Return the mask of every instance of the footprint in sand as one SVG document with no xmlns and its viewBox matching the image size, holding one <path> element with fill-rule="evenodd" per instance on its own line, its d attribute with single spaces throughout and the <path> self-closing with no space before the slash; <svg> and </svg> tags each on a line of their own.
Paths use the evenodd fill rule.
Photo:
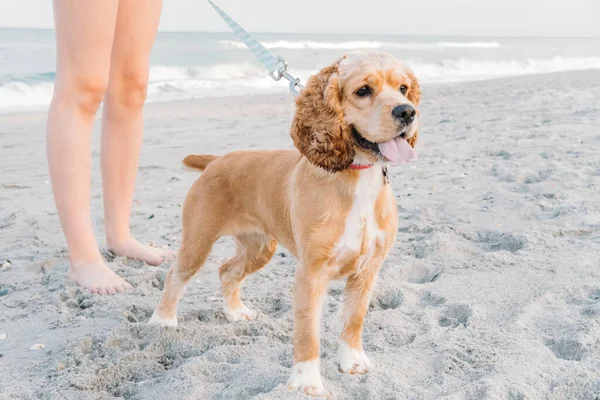
<svg viewBox="0 0 600 400">
<path fill-rule="evenodd" d="M 148 320 L 152 314 L 153 310 L 148 307 L 141 307 L 136 305 L 132 305 L 127 307 L 123 312 L 123 316 L 130 322 L 135 323 Z"/>
<path fill-rule="evenodd" d="M 558 358 L 564 360 L 577 361 L 581 361 L 584 354 L 585 350 L 584 346 L 578 341 L 569 339 L 553 340 L 546 340 L 545 344 L 556 356 Z"/>
<path fill-rule="evenodd" d="M 573 206 L 561 206 L 547 209 L 543 209 L 534 216 L 539 220 L 550 220 L 560 218 L 558 217 L 572 216 L 576 213 L 577 209 Z"/>
<path fill-rule="evenodd" d="M 501 150 L 497 151 L 490 151 L 488 154 L 488 156 L 493 157 L 497 157 L 507 160 L 511 159 L 512 157 L 511 153 L 508 152 L 504 150 Z"/>
<path fill-rule="evenodd" d="M 420 304 L 424 307 L 438 307 L 446 303 L 446 298 L 435 294 L 431 292 L 427 291 L 422 296 L 420 300 Z"/>
<path fill-rule="evenodd" d="M 507 251 L 514 253 L 524 248 L 527 242 L 524 237 L 512 234 L 495 231 L 479 231 L 474 235 L 463 235 L 469 240 L 473 242 L 479 248 L 487 252 Z"/>
<path fill-rule="evenodd" d="M 75 311 L 76 312 L 90 308 L 93 306 L 92 296 L 77 288 L 66 288 L 60 295 L 60 300 L 64 303 L 66 307 Z"/>
<path fill-rule="evenodd" d="M 441 312 L 439 317 L 438 322 L 441 327 L 447 327 L 456 328 L 460 326 L 467 327 L 471 318 L 473 313 L 471 308 L 468 304 L 457 303 L 455 304 L 451 304 L 444 308 Z"/>
<path fill-rule="evenodd" d="M 371 301 L 371 307 L 375 309 L 387 310 L 390 309 L 395 309 L 401 306 L 404 301 L 404 297 L 402 291 L 393 289 L 394 290 L 388 290 L 382 293 L 377 294 Z"/>
<path fill-rule="evenodd" d="M 413 264 L 405 267 L 402 271 L 403 279 L 409 282 L 419 284 L 424 284 L 434 282 L 440 278 L 444 271 L 443 267 L 428 264 L 426 265 Z"/>
</svg>

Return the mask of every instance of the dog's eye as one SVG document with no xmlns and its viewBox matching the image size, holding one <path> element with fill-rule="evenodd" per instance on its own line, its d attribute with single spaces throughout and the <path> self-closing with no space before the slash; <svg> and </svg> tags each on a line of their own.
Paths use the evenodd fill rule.
<svg viewBox="0 0 600 400">
<path fill-rule="evenodd" d="M 372 92 L 370 87 L 368 86 L 364 86 L 357 90 L 355 93 L 358 97 L 364 97 L 370 95 Z"/>
<path fill-rule="evenodd" d="M 400 92 L 403 94 L 406 94 L 407 90 L 408 92 L 408 87 L 406 85 L 402 85 L 400 88 Z"/>
</svg>

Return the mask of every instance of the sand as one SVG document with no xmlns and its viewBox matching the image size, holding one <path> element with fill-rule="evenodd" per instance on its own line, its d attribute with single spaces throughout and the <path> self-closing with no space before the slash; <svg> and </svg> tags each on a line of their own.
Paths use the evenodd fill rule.
<svg viewBox="0 0 600 400">
<path fill-rule="evenodd" d="M 397 244 L 384 264 L 365 324 L 364 343 L 375 369 L 363 377 L 339 374 L 336 359 L 341 282 L 333 283 L 325 300 L 322 335 L 322 372 L 326 386 L 339 399 L 600 399 L 600 117 L 600 72 L 582 72 L 425 87 L 422 106 L 423 126 L 417 163 L 391 168 L 391 182 L 398 197 L 399 225 Z M 0 264 L 8 259 L 13 264 L 0 270 L 0 399 L 302 399 L 306 396 L 287 390 L 286 383 L 292 362 L 291 292 L 296 261 L 281 247 L 268 266 L 247 280 L 242 298 L 260 313 L 256 322 L 228 323 L 221 310 L 217 266 L 234 251 L 230 238 L 218 241 L 208 262 L 189 287 L 180 308 L 178 329 L 165 329 L 145 324 L 158 300 L 168 265 L 153 267 L 106 254 L 113 267 L 136 287 L 128 293 L 111 297 L 93 296 L 66 280 L 66 250 L 51 195 L 44 153 L 44 113 L 0 115 Z M 179 241 L 181 204 L 197 173 L 181 168 L 181 159 L 191 153 L 222 154 L 231 150 L 288 148 L 292 145 L 288 133 L 293 107 L 290 95 L 278 95 L 151 104 L 147 106 L 147 127 L 132 216 L 133 230 L 142 241 L 176 248 Z M 98 238 L 104 247 L 98 153 L 98 129 L 95 133 L 92 214 Z M 46 345 L 40 350 L 29 350 L 36 344 Z"/>
</svg>

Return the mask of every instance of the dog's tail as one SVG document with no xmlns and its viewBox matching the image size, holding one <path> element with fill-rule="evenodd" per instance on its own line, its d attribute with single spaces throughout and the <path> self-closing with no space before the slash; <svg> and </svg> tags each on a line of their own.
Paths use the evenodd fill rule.
<svg viewBox="0 0 600 400">
<path fill-rule="evenodd" d="M 208 155 L 189 155 L 183 160 L 183 164 L 188 167 L 202 171 L 204 171 L 207 166 L 218 158 L 218 156 Z"/>
</svg>

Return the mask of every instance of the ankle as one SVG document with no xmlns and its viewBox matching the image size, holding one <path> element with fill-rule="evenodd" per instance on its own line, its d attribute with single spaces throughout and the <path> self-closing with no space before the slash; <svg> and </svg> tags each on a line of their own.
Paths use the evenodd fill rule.
<svg viewBox="0 0 600 400">
<path fill-rule="evenodd" d="M 89 265 L 94 264 L 104 263 L 104 260 L 100 252 L 97 250 L 96 252 L 88 254 L 75 253 L 71 253 L 69 256 L 70 269 L 75 270 L 82 268 Z"/>
<path fill-rule="evenodd" d="M 106 238 L 108 248 L 112 250 L 119 249 L 129 244 L 134 240 L 132 236 L 128 233 L 124 234 L 114 235 L 107 235 Z"/>
</svg>

